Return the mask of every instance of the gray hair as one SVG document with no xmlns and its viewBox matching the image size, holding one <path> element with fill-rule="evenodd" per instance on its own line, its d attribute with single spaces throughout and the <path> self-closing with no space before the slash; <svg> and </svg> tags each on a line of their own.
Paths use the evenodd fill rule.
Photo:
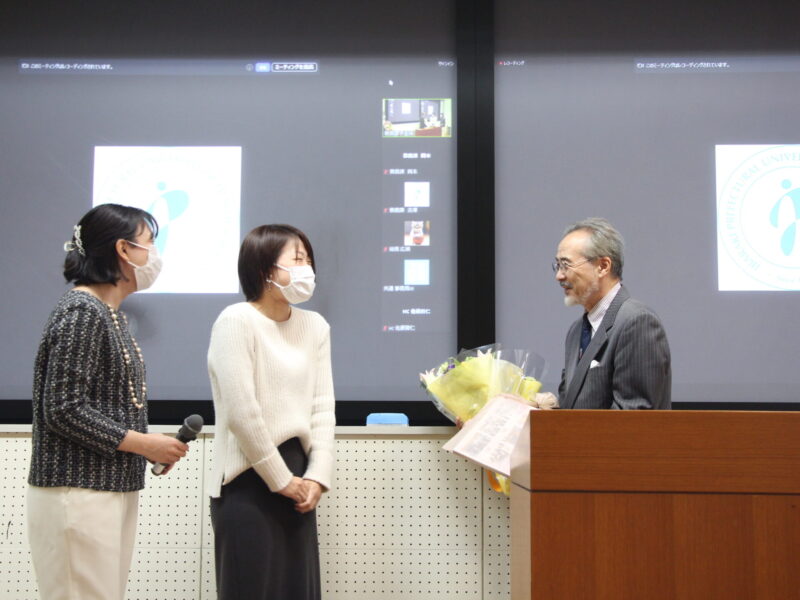
<svg viewBox="0 0 800 600">
<path fill-rule="evenodd" d="M 585 257 L 591 259 L 603 257 L 609 257 L 612 262 L 611 273 L 621 280 L 624 261 L 623 251 L 624 247 L 624 241 L 620 233 L 605 218 L 593 217 L 576 222 L 565 229 L 564 236 L 576 231 L 583 230 L 588 231 L 590 235 L 585 252 Z"/>
</svg>

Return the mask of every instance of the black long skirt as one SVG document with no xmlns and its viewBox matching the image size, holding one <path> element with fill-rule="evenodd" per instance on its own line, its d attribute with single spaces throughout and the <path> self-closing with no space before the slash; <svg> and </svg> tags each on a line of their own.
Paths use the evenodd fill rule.
<svg viewBox="0 0 800 600">
<path fill-rule="evenodd" d="M 218 600 L 321 600 L 316 511 L 301 515 L 295 510 L 293 500 L 272 492 L 253 469 L 249 469 L 221 488 L 221 497 L 211 499 L 211 517 L 215 538 L 215 565 Z M 302 476 L 307 466 L 307 458 L 298 439 L 294 437 L 279 446 L 278 450 L 289 468 L 295 475 Z"/>
</svg>

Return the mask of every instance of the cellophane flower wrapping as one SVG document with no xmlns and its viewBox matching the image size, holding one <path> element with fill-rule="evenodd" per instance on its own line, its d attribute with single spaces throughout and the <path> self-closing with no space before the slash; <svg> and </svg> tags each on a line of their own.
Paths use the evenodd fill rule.
<svg viewBox="0 0 800 600">
<path fill-rule="evenodd" d="M 454 423 L 458 420 L 465 422 L 471 418 L 493 397 L 501 393 L 514 394 L 535 403 L 535 397 L 541 386 L 540 380 L 547 365 L 541 356 L 526 350 L 505 350 L 498 343 L 460 352 L 457 356 L 449 358 L 437 367 L 420 374 L 421 381 L 438 410 Z"/>
<path fill-rule="evenodd" d="M 546 361 L 539 355 L 526 350 L 504 350 L 498 343 L 460 352 L 457 356 L 449 358 L 437 367 L 420 374 L 421 381 L 438 410 L 454 423 L 458 420 L 465 422 L 477 414 L 490 399 L 501 393 L 515 394 L 538 408 L 552 408 L 553 404 L 548 400 L 546 404 L 537 401 L 537 394 L 541 388 L 540 382 L 546 370 Z M 502 475 L 486 470 L 487 480 L 494 491 L 510 495 L 510 480 Z"/>
</svg>

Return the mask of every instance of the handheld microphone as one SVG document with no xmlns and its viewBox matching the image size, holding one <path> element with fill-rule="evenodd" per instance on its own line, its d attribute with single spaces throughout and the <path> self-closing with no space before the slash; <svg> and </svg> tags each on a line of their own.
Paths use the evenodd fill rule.
<svg viewBox="0 0 800 600">
<path fill-rule="evenodd" d="M 187 417 L 178 432 L 176 437 L 180 442 L 187 443 L 196 439 L 204 424 L 202 416 L 194 414 Z M 151 472 L 155 475 L 160 475 L 168 465 L 163 463 L 157 463 L 151 468 Z"/>
</svg>

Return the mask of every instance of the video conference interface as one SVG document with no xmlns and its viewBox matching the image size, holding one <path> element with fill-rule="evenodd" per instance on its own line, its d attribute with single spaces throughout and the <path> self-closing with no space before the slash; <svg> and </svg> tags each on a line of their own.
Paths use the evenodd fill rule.
<svg viewBox="0 0 800 600">
<path fill-rule="evenodd" d="M 1 226 L 6 243 L 36 269 L 21 269 L 4 262 L 4 313 L 0 338 L 16 342 L 2 344 L 1 398 L 25 398 L 29 395 L 31 366 L 44 320 L 65 286 L 60 275 L 64 244 L 78 218 L 95 205 L 111 201 L 151 211 L 161 226 L 156 242 L 165 264 L 152 290 L 129 297 L 124 306 L 145 356 L 152 399 L 210 399 L 204 361 L 211 325 L 222 307 L 240 300 L 236 266 L 239 244 L 249 229 L 264 223 L 290 223 L 307 232 L 316 253 L 318 286 L 313 300 L 301 307 L 319 311 L 331 324 L 335 385 L 339 400 L 420 400 L 418 374 L 452 353 L 455 342 L 455 71 L 451 57 L 411 58 L 261 57 L 257 59 L 93 59 L 17 57 L 0 63 L 0 110 L 14 117 L 0 143 L 8 159 L 0 168 L 0 185 L 9 208 Z"/>
</svg>

